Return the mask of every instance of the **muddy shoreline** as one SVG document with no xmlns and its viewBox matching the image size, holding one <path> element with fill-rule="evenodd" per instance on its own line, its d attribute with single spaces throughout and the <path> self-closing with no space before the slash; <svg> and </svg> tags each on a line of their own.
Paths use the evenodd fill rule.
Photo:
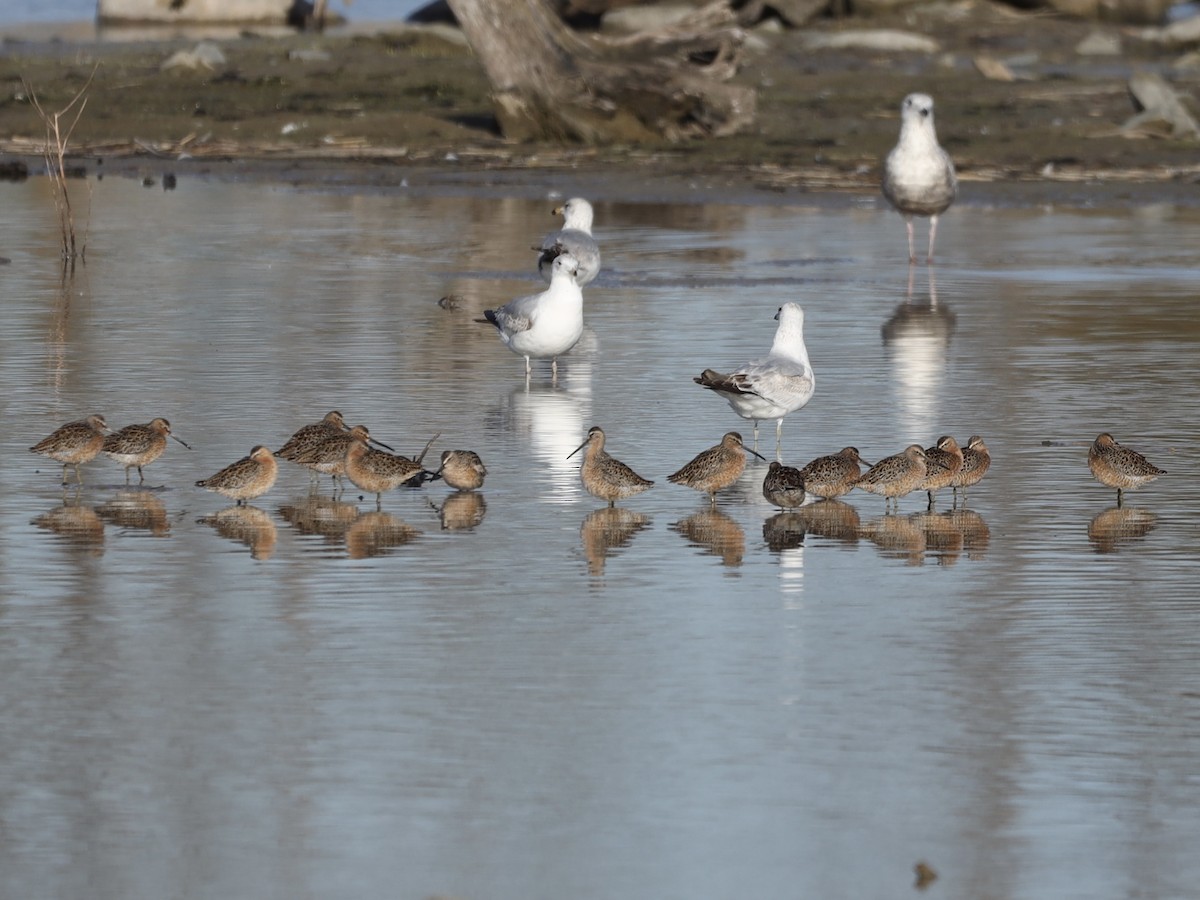
<svg viewBox="0 0 1200 900">
<path fill-rule="evenodd" d="M 637 147 L 586 148 L 507 143 L 494 129 L 486 81 L 466 48 L 436 32 L 397 25 L 324 36 L 244 34 L 217 42 L 224 60 L 213 65 L 163 67 L 174 53 L 196 47 L 195 37 L 139 41 L 27 39 L 8 35 L 0 42 L 0 162 L 23 162 L 32 174 L 43 170 L 44 127 L 28 99 L 32 89 L 46 110 L 58 110 L 86 85 L 87 106 L 71 138 L 71 162 L 87 174 L 142 178 L 157 183 L 165 176 L 269 181 L 319 189 L 544 195 L 551 188 L 612 199 L 843 204 L 877 193 L 879 161 L 896 139 L 898 99 L 911 90 L 929 91 L 937 99 L 938 134 L 959 165 L 963 203 L 1106 207 L 1161 202 L 1200 207 L 1200 147 L 1195 139 L 1129 138 L 1119 127 L 1133 112 L 1125 83 L 1139 69 L 1164 74 L 1188 103 L 1200 71 L 1176 65 L 1180 52 L 1139 41 L 1134 30 L 1013 11 L 995 4 L 964 0 L 869 23 L 847 20 L 796 31 L 759 30 L 738 80 L 758 88 L 759 117 L 753 132 L 728 138 Z M 812 49 L 811 35 L 865 28 L 903 28 L 938 41 L 933 54 Z M 1083 39 L 1106 33 L 1121 51 L 1099 57 L 1075 52 Z M 1006 62 L 1014 81 L 987 80 L 976 68 L 982 54 Z"/>
</svg>

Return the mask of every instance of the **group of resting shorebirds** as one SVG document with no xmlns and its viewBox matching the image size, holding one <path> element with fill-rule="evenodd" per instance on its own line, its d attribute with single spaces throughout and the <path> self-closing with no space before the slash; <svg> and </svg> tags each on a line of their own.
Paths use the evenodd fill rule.
<svg viewBox="0 0 1200 900">
<path fill-rule="evenodd" d="M 478 455 L 471 451 L 445 451 L 438 471 L 426 471 L 421 462 L 433 441 L 413 460 L 372 439 L 364 426 L 348 428 L 337 411 L 299 430 L 275 454 L 260 444 L 246 457 L 196 484 L 242 503 L 266 493 L 275 482 L 277 456 L 340 480 L 343 475 L 363 491 L 377 494 L 436 476 L 458 491 L 479 489 L 487 472 Z M 943 436 L 930 448 L 915 444 L 870 466 L 853 446 L 816 459 L 799 469 L 771 461 L 761 489 L 769 502 L 784 508 L 800 506 L 808 494 L 829 500 L 857 488 L 885 497 L 885 508 L 913 491 L 926 490 L 931 508 L 939 488 L 966 489 L 982 480 L 992 461 L 983 439 L 975 434 L 962 448 L 952 436 Z M 582 290 L 601 270 L 600 250 L 592 235 L 593 209 L 586 200 L 574 197 L 553 211 L 565 221 L 538 246 L 538 269 L 550 287 L 485 312 L 482 322 L 494 325 L 504 345 L 524 359 L 527 380 L 533 358 L 550 359 L 553 377 L 557 375 L 557 357 L 573 348 L 584 332 Z M 803 336 L 804 313 L 799 304 L 788 302 L 778 309 L 776 335 L 766 357 L 726 374 L 707 368 L 693 381 L 723 397 L 740 417 L 752 421 L 756 446 L 759 421 L 775 419 L 778 448 L 784 416 L 807 405 L 816 387 Z M 957 180 L 952 160 L 936 140 L 931 97 L 912 93 L 902 101 L 900 139 L 883 164 L 882 194 L 905 218 L 910 263 L 915 262 L 913 216 L 930 218 L 927 261 L 932 262 L 938 218 L 957 197 Z M 63 484 L 69 467 L 88 461 L 103 452 L 128 470 L 150 464 L 165 451 L 171 425 L 162 417 L 110 433 L 102 417 L 95 415 L 63 426 L 30 449 L 63 463 Z M 585 448 L 580 476 L 587 491 L 610 504 L 645 491 L 654 484 L 606 452 L 604 430 L 595 426 L 571 456 Z M 668 481 L 714 496 L 741 478 L 749 451 L 739 433 L 733 431 L 668 477 Z M 1089 450 L 1089 467 L 1096 479 L 1121 495 L 1166 473 L 1135 452 L 1119 445 L 1109 433 L 1101 433 Z"/>
</svg>

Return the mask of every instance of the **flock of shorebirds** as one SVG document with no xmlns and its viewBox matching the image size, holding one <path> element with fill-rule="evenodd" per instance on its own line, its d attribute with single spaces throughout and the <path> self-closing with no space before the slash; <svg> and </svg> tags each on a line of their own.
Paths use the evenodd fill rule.
<svg viewBox="0 0 1200 900">
<path fill-rule="evenodd" d="M 340 490 L 343 477 L 381 502 L 382 492 L 437 477 L 461 492 L 480 488 L 488 471 L 476 452 L 446 450 L 436 471 L 426 470 L 422 461 L 437 435 L 411 460 L 371 437 L 365 426 L 347 427 L 341 414 L 333 410 L 318 422 L 302 427 L 275 453 L 264 446 L 196 484 L 242 504 L 267 492 L 277 479 L 277 456 L 331 477 Z M 913 491 L 926 491 L 931 509 L 938 489 L 952 488 L 955 500 L 983 478 L 992 463 L 984 438 L 974 434 L 963 447 L 949 434 L 927 448 L 915 443 L 871 466 L 854 446 L 813 460 L 800 469 L 770 461 L 762 486 L 763 497 L 780 508 L 798 508 L 809 496 L 833 500 L 856 488 L 885 497 L 885 511 Z M 536 245 L 539 271 L 550 286 L 541 293 L 520 297 L 499 308 L 485 310 L 481 322 L 493 325 L 504 345 L 524 359 L 527 380 L 533 359 L 551 359 L 552 378 L 557 376 L 557 358 L 573 348 L 584 332 L 582 288 L 594 279 L 602 266 L 599 246 L 592 235 L 593 209 L 586 200 L 574 197 L 553 212 L 563 217 L 563 226 Z M 740 417 L 752 422 L 756 447 L 759 421 L 775 420 L 778 453 L 784 416 L 804 407 L 815 393 L 815 380 L 803 336 L 804 313 L 799 304 L 788 302 L 775 314 L 779 324 L 767 356 L 726 374 L 707 368 L 693 381 L 723 397 Z M 957 180 L 952 160 L 936 140 L 931 97 L 912 93 L 902 103 L 899 141 L 884 161 L 882 194 L 905 218 L 910 263 L 915 263 L 914 216 L 930 219 L 927 261 L 932 263 L 938 218 L 957 198 Z M 111 432 L 102 416 L 94 415 L 62 426 L 30 450 L 63 463 L 63 485 L 72 466 L 79 482 L 79 466 L 103 453 L 125 468 L 127 484 L 133 467 L 140 473 L 166 450 L 168 437 L 180 442 L 164 417 Z M 580 480 L 587 491 L 610 505 L 641 493 L 655 484 L 607 453 L 605 431 L 595 426 L 569 458 L 584 449 Z M 666 479 L 714 497 L 742 477 L 749 453 L 766 460 L 732 431 Z M 1135 489 L 1166 473 L 1104 432 L 1093 441 L 1088 456 L 1089 469 L 1101 484 L 1117 490 L 1118 506 L 1125 491 Z"/>
</svg>

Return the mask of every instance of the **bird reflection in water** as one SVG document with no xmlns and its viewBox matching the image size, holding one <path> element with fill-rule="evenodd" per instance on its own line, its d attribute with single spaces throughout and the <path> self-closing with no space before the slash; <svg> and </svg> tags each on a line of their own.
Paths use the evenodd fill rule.
<svg viewBox="0 0 1200 900">
<path fill-rule="evenodd" d="M 652 521 L 647 515 L 624 507 L 608 506 L 593 511 L 584 518 L 580 528 L 581 541 L 588 565 L 589 575 L 598 576 L 603 574 L 607 559 L 619 548 L 626 546 L 638 532 L 646 528 Z"/>
<path fill-rule="evenodd" d="M 442 529 L 450 531 L 471 530 L 481 524 L 486 513 L 487 505 L 483 495 L 475 491 L 457 491 L 447 496 L 439 507 L 431 501 L 431 505 L 438 513 Z"/>
<path fill-rule="evenodd" d="M 838 500 L 824 500 L 802 506 L 792 513 L 802 519 L 804 529 L 807 533 L 816 535 L 852 545 L 858 542 L 860 526 L 860 517 L 856 507 Z"/>
<path fill-rule="evenodd" d="M 684 537 L 691 545 L 701 548 L 707 553 L 720 557 L 723 565 L 729 567 L 740 567 L 745 553 L 745 533 L 736 521 L 715 507 L 709 507 L 670 525 L 670 529 Z"/>
<path fill-rule="evenodd" d="M 360 514 L 356 504 L 316 494 L 311 494 L 297 499 L 290 504 L 278 506 L 277 512 L 283 520 L 292 526 L 302 535 L 324 538 L 325 544 L 340 545 L 343 541 L 347 530 Z"/>
<path fill-rule="evenodd" d="M 348 556 L 352 559 L 364 559 L 384 555 L 393 549 L 409 543 L 419 535 L 420 531 L 391 514 L 383 511 L 369 511 L 357 517 L 347 530 L 345 536 Z"/>
<path fill-rule="evenodd" d="M 53 508 L 32 520 L 32 525 L 57 535 L 72 547 L 88 551 L 92 555 L 100 556 L 103 552 L 104 536 L 104 523 L 93 507 L 80 504 L 77 497 L 68 498 L 64 497 L 62 505 Z"/>
<path fill-rule="evenodd" d="M 945 305 L 938 302 L 934 272 L 928 269 L 928 301 L 913 301 L 914 269 L 910 268 L 907 295 L 881 328 L 883 346 L 890 351 L 894 370 L 892 379 L 909 423 L 916 433 L 936 431 L 937 403 L 944 382 L 948 351 L 955 326 L 955 316 Z"/>
<path fill-rule="evenodd" d="M 909 516 L 891 514 L 876 518 L 864 524 L 860 531 L 860 537 L 874 543 L 885 558 L 904 560 L 909 566 L 922 566 L 927 543 L 925 530 Z"/>
<path fill-rule="evenodd" d="M 944 566 L 954 565 L 965 553 L 967 559 L 974 561 L 984 559 L 990 540 L 990 529 L 980 514 L 972 510 L 958 509 L 942 512 L 924 511 L 905 516 L 887 515 L 867 523 L 858 531 L 861 537 L 875 543 L 885 557 L 903 559 L 910 565 L 922 565 L 927 557 Z"/>
<path fill-rule="evenodd" d="M 1119 549 L 1119 545 L 1133 543 L 1143 538 L 1156 527 L 1157 517 L 1148 510 L 1119 506 L 1105 510 L 1098 514 L 1089 522 L 1087 533 L 1089 542 L 1097 553 L 1111 553 Z"/>
<path fill-rule="evenodd" d="M 252 557 L 257 560 L 267 560 L 273 555 L 277 540 L 277 528 L 268 513 L 256 507 L 247 505 L 228 507 L 213 514 L 199 518 L 198 523 L 211 527 L 222 537 L 244 544 L 250 549 Z"/>
<path fill-rule="evenodd" d="M 805 524 L 805 517 L 796 511 L 784 511 L 771 516 L 764 520 L 762 528 L 764 540 L 770 551 L 777 553 L 802 547 L 806 531 Z"/>
<path fill-rule="evenodd" d="M 123 529 L 148 531 L 154 537 L 168 536 L 170 532 L 170 523 L 165 504 L 155 492 L 148 490 L 122 490 L 96 509 L 97 514 L 106 522 Z"/>
</svg>

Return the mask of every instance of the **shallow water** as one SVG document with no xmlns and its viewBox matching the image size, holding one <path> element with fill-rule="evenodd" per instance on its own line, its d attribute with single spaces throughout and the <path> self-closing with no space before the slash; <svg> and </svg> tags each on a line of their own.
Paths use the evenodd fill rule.
<svg viewBox="0 0 1200 900">
<path fill-rule="evenodd" d="M 552 385 L 544 362 L 525 388 L 522 362 L 474 319 L 483 308 L 538 289 L 529 248 L 552 224 L 549 199 L 354 194 L 182 179 L 170 193 L 111 178 L 92 184 L 87 263 L 69 283 L 59 277 L 54 213 L 43 181 L 0 185 L 4 327 L 0 332 L 3 504 L 0 508 L 0 802 L 2 895 L 123 898 L 264 896 L 655 897 L 902 896 L 920 859 L 939 872 L 930 897 L 1187 897 L 1200 877 L 1198 534 L 1195 260 L 1200 213 L 1167 205 L 1107 211 L 958 205 L 943 221 L 937 270 L 907 269 L 901 221 L 872 197 L 757 206 L 596 204 L 605 271 L 585 293 L 588 331 Z M 786 300 L 802 302 L 818 393 L 784 424 L 783 458 L 794 465 L 852 443 L 872 460 L 945 434 L 986 436 L 994 467 L 957 513 L 945 491 L 932 514 L 915 494 L 891 517 L 865 493 L 780 520 L 758 493 L 765 466 L 754 465 L 716 507 L 664 477 L 743 422 L 690 376 L 762 355 Z M 247 512 L 190 485 L 262 443 L 274 446 L 333 407 L 399 450 L 474 448 L 491 471 L 477 502 L 436 483 L 366 499 L 310 495 L 308 473 L 293 467 Z M 84 466 L 84 488 L 62 492 L 59 466 L 25 450 L 59 424 L 95 411 L 116 426 L 164 415 L 193 451 L 173 443 L 135 492 L 107 459 Z M 572 451 L 594 423 L 606 428 L 610 452 L 659 484 L 614 513 L 581 491 Z M 1106 429 L 1171 473 L 1116 505 L 1086 470 L 1086 444 Z M 772 423 L 764 425 L 759 449 L 773 451 Z"/>
</svg>

